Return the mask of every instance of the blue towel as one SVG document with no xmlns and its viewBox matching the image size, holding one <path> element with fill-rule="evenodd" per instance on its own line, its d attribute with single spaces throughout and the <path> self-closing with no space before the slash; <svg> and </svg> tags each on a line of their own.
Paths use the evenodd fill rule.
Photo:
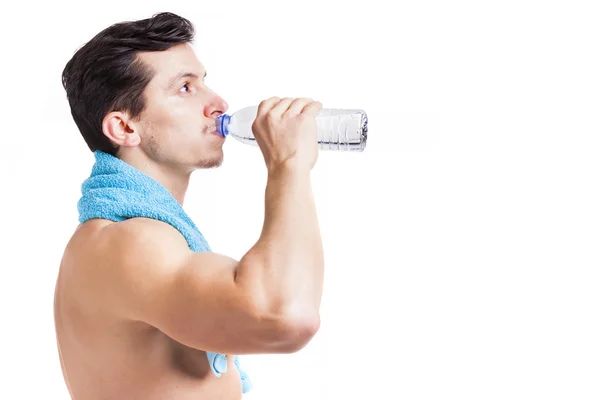
<svg viewBox="0 0 600 400">
<path fill-rule="evenodd" d="M 92 168 L 91 175 L 81 184 L 82 196 L 77 204 L 79 213 L 79 222 L 83 223 L 92 218 L 100 218 L 118 222 L 131 218 L 140 217 L 156 219 L 168 223 L 178 230 L 185 238 L 191 250 L 195 252 L 211 251 L 210 247 L 202 234 L 180 205 L 166 188 L 152 178 L 120 159 L 102 151 L 94 151 L 96 161 Z M 227 371 L 227 364 L 226 355 L 207 352 L 208 360 L 212 371 L 218 377 Z M 251 382 L 245 372 L 240 368 L 238 355 L 234 357 L 234 362 L 241 376 L 243 394 L 252 388 Z"/>
</svg>

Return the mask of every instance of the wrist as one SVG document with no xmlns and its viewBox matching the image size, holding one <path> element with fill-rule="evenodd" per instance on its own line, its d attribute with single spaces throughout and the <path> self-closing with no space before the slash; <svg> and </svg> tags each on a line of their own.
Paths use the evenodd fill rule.
<svg viewBox="0 0 600 400">
<path fill-rule="evenodd" d="M 303 165 L 294 159 L 290 159 L 271 165 L 267 167 L 268 173 L 269 178 L 275 178 L 281 176 L 302 178 L 303 177 L 310 177 L 311 168 L 307 165 Z"/>
</svg>

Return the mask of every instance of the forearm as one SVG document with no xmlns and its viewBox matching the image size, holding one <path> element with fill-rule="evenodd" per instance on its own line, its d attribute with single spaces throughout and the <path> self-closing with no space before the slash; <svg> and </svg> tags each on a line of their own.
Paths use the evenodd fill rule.
<svg viewBox="0 0 600 400">
<path fill-rule="evenodd" d="M 269 172 L 265 195 L 265 219 L 261 235 L 255 246 L 249 251 L 240 264 L 238 275 L 250 277 L 249 281 L 260 287 L 259 292 L 271 315 L 290 315 L 294 318 L 313 318 L 318 315 L 322 294 L 324 267 L 322 243 L 310 178 L 310 172 L 292 168 L 280 168 Z"/>
</svg>

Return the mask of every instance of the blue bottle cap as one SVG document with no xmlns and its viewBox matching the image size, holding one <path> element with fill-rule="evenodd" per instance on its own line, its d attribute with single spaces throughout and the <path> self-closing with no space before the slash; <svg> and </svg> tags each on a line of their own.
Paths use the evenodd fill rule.
<svg viewBox="0 0 600 400">
<path fill-rule="evenodd" d="M 216 122 L 216 131 L 224 137 L 226 137 L 229 133 L 228 127 L 231 119 L 231 116 L 227 114 L 222 114 L 217 117 Z"/>
</svg>

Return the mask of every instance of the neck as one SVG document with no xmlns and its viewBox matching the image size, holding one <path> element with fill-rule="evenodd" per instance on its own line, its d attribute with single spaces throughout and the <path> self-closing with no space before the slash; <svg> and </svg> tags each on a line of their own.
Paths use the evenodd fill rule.
<svg viewBox="0 0 600 400">
<path fill-rule="evenodd" d="M 143 173 L 151 177 L 166 188 L 180 205 L 183 206 L 185 196 L 188 186 L 192 170 L 187 171 L 183 171 L 171 165 L 160 164 L 150 158 L 144 153 L 140 151 L 134 152 L 119 152 L 118 157 L 123 161 L 129 164 Z"/>
</svg>

